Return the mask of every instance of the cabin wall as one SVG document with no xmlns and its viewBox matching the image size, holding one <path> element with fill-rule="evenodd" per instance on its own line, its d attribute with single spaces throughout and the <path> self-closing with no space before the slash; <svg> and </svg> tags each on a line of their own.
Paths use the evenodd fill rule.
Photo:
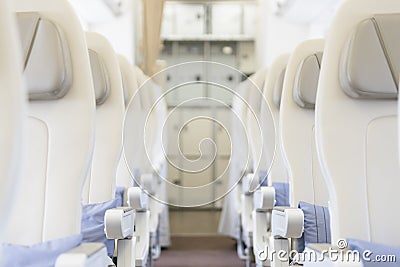
<svg viewBox="0 0 400 267">
<path fill-rule="evenodd" d="M 277 12 L 276 7 L 273 6 L 274 0 L 259 0 L 258 22 L 258 26 L 256 50 L 258 60 L 257 65 L 259 68 L 270 65 L 276 57 L 284 53 L 289 53 L 301 42 L 310 38 L 321 38 L 325 37 L 330 21 L 335 9 L 336 3 L 335 1 L 331 2 L 331 6 L 326 6 L 324 10 L 318 12 L 318 15 L 309 20 L 305 20 L 301 10 L 292 10 L 298 8 L 296 6 L 286 12 L 291 14 Z M 336 2 L 341 2 L 340 0 Z"/>
<path fill-rule="evenodd" d="M 133 24 L 133 12 L 131 7 L 125 14 L 121 16 L 110 22 L 90 26 L 89 30 L 101 33 L 108 38 L 112 44 L 116 52 L 126 56 L 131 63 L 135 63 L 134 56 L 134 30 L 132 26 Z M 132 33 L 131 35 L 127 35 L 127 33 Z"/>
<path fill-rule="evenodd" d="M 120 6 L 119 8 L 112 8 L 106 3 L 118 3 L 118 1 L 110 1 L 87 0 L 83 1 L 79 0 L 70 0 L 82 22 L 84 29 L 90 31 L 97 32 L 105 36 L 112 44 L 116 52 L 125 56 L 131 63 L 135 63 L 135 47 L 134 43 L 135 33 L 135 28 L 134 11 L 135 1 L 125 0 L 119 0 Z"/>
<path fill-rule="evenodd" d="M 122 14 L 114 18 L 113 20 L 102 23 L 89 25 L 89 30 L 101 33 L 111 42 L 116 52 L 126 56 L 131 63 L 135 63 L 134 44 L 134 17 L 134 12 L 133 1 L 127 1 Z"/>
</svg>

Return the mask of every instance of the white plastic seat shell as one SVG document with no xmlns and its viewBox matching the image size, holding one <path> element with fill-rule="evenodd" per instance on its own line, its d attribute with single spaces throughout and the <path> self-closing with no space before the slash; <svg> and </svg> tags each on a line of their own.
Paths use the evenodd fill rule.
<svg viewBox="0 0 400 267">
<path fill-rule="evenodd" d="M 83 203 L 99 203 L 108 201 L 114 198 L 115 194 L 117 168 L 122 152 L 122 131 L 124 115 L 124 104 L 121 74 L 119 67 L 119 63 L 113 48 L 107 39 L 99 34 L 91 32 L 87 32 L 86 37 L 88 49 L 97 55 L 98 59 L 103 61 L 107 78 L 109 82 L 109 91 L 104 102 L 96 107 L 95 145 L 93 155 L 92 166 L 83 191 Z"/>
<path fill-rule="evenodd" d="M 263 91 L 265 88 L 265 84 L 267 77 L 268 70 L 265 68 L 258 71 L 248 79 L 252 81 L 251 88 L 247 89 L 250 91 L 249 94 L 248 104 L 254 113 L 248 111 L 246 117 L 246 127 L 248 131 L 248 135 L 250 146 L 250 155 L 252 166 L 251 167 L 256 176 L 257 184 L 258 180 L 258 175 L 260 168 L 265 169 L 269 169 L 268 163 L 264 162 L 260 162 L 261 158 L 266 158 L 262 156 L 263 150 L 263 142 L 262 138 L 263 136 L 261 124 L 261 113 L 269 112 L 269 107 L 266 107 L 263 96 Z M 263 114 L 264 116 L 268 116 L 270 114 Z M 255 187 L 252 187 L 251 190 L 255 190 Z M 266 108 L 268 110 L 262 110 Z M 264 166 L 260 166 L 261 163 Z"/>
<path fill-rule="evenodd" d="M 134 75 L 134 69 L 133 67 L 125 56 L 118 54 L 117 55 L 118 60 L 120 67 L 123 84 L 125 105 L 127 107 L 132 98 L 137 91 L 138 87 L 138 84 L 136 75 Z"/>
<path fill-rule="evenodd" d="M 262 103 L 260 121 L 263 139 L 263 144 L 259 170 L 256 170 L 257 175 L 263 170 L 263 175 L 267 174 L 267 177 L 263 177 L 263 186 L 265 186 L 265 181 L 268 186 L 272 186 L 273 182 L 288 183 L 287 171 L 282 158 L 280 142 L 278 131 L 279 127 L 279 118 L 281 93 L 283 89 L 283 81 L 290 54 L 282 54 L 276 58 L 268 68 L 268 74 L 264 84 L 263 95 L 265 99 Z M 252 245 L 253 249 L 252 253 L 258 257 L 260 251 L 266 247 L 270 234 L 268 231 L 268 225 L 267 214 L 265 211 L 259 212 L 253 209 L 248 212 L 252 216 L 253 241 Z M 256 261 L 258 265 L 261 264 L 257 257 Z M 252 197 L 250 201 L 253 205 L 254 198 Z M 262 191 L 268 190 L 270 192 L 274 191 L 269 188 Z M 267 111 L 271 114 L 266 114 Z M 256 199 L 259 199 L 256 194 Z M 264 262 L 268 264 L 270 262 Z"/>
<path fill-rule="evenodd" d="M 142 136 L 142 131 L 139 130 L 139 127 L 129 127 L 130 124 L 124 124 L 124 135 L 126 135 L 129 141 L 124 142 L 124 154 L 121 158 L 118 166 L 117 179 L 117 185 L 125 188 L 127 192 L 125 196 L 136 196 L 133 198 L 128 198 L 124 199 L 124 205 L 130 206 L 136 209 L 135 226 L 135 235 L 136 239 L 135 250 L 135 260 L 136 266 L 143 266 L 147 262 L 150 244 L 149 220 L 150 214 L 147 203 L 149 197 L 138 187 L 134 187 L 134 179 L 138 179 L 143 166 L 143 155 L 142 150 L 138 149 L 139 145 L 134 145 L 134 142 L 139 142 L 143 139 L 137 136 Z M 139 86 L 136 74 L 135 69 L 124 56 L 118 55 L 124 91 L 126 113 L 130 112 L 129 116 L 125 115 L 128 119 L 141 125 L 141 122 L 144 118 L 141 100 L 136 94 Z"/>
<path fill-rule="evenodd" d="M 393 205 L 397 200 L 397 189 L 400 185 L 399 179 L 396 126 L 397 116 L 397 100 L 366 99 L 355 99 L 350 97 L 344 92 L 339 79 L 344 47 L 359 23 L 378 14 L 400 14 L 400 2 L 393 0 L 374 1 L 370 0 L 354 0 L 345 2 L 338 10 L 333 20 L 326 42 L 317 97 L 316 120 L 316 138 L 317 150 L 322 167 L 322 173 L 328 185 L 329 190 L 332 234 L 332 244 L 340 238 L 351 237 L 390 245 L 399 246 L 400 234 L 398 230 L 398 213 Z M 392 28 L 398 32 L 399 26 Z"/>
<path fill-rule="evenodd" d="M 16 22 L 12 12 L 11 5 L 12 1 L 6 0 L 0 2 L 0 37 L 2 48 L 0 51 L 0 106 L 2 110 L 0 113 L 0 122 L 1 126 L 0 137 L 0 145 L 1 149 L 0 158 L 0 212 L 1 216 L 0 225 L 0 244 L 2 241 L 2 235 L 7 224 L 8 214 L 14 202 L 15 192 L 20 183 L 21 175 L 21 170 L 19 166 L 24 163 L 25 130 L 27 97 L 21 73 L 22 67 L 22 58 L 20 53 L 17 32 Z"/>
<path fill-rule="evenodd" d="M 249 168 L 256 173 L 254 173 L 247 176 L 242 182 L 241 210 L 240 214 L 241 218 L 242 234 L 243 241 L 250 247 L 252 245 L 251 238 L 253 230 L 253 219 L 251 215 L 253 208 L 253 196 L 249 193 L 254 191 L 259 186 L 258 169 L 261 157 L 263 140 L 262 141 L 262 136 L 260 124 L 261 106 L 264 104 L 262 96 L 264 85 L 267 75 L 267 69 L 260 69 L 245 82 L 245 89 L 249 91 L 246 95 L 249 98 L 245 99 L 246 103 L 243 108 L 244 114 L 243 123 L 246 130 L 246 135 L 249 145 L 249 151 L 247 156 L 252 164 Z M 240 173 L 236 173 L 234 177 L 240 178 Z M 241 140 L 242 142 L 246 140 Z"/>
<path fill-rule="evenodd" d="M 221 234 L 230 236 L 238 240 L 240 239 L 241 201 L 242 186 L 238 180 L 244 176 L 251 168 L 249 158 L 250 151 L 248 142 L 246 136 L 246 130 L 245 125 L 247 114 L 247 109 L 244 100 L 248 99 L 249 91 L 246 87 L 250 80 L 246 80 L 243 82 L 239 83 L 235 89 L 236 93 L 241 97 L 233 97 L 232 102 L 232 108 L 233 114 L 231 121 L 231 127 L 232 131 L 231 136 L 231 142 L 233 147 L 236 147 L 237 151 L 232 150 L 231 159 L 231 163 L 229 169 L 229 175 L 228 188 L 233 188 L 231 192 L 226 195 L 223 206 L 218 228 L 218 232 Z"/>
<path fill-rule="evenodd" d="M 302 107 L 295 101 L 296 79 L 300 78 L 298 72 L 305 60 L 323 52 L 324 44 L 324 39 L 314 39 L 302 42 L 292 53 L 287 66 L 282 96 L 279 120 L 280 120 L 280 125 L 278 130 L 281 138 L 283 160 L 288 171 L 290 186 L 290 203 L 292 207 L 297 207 L 299 201 L 303 201 L 314 204 L 328 206 L 328 194 L 325 182 L 320 172 L 319 162 L 316 153 L 314 132 L 315 120 L 315 112 L 313 108 Z M 313 91 L 313 88 L 308 89 Z"/>
<path fill-rule="evenodd" d="M 153 174 L 153 178 L 156 186 L 153 197 L 149 199 L 150 219 L 150 231 L 152 236 L 157 240 L 159 235 L 159 241 L 162 246 L 169 246 L 170 242 L 169 237 L 169 227 L 168 210 L 165 204 L 167 201 L 167 172 L 167 163 L 166 159 L 167 143 L 166 128 L 164 128 L 167 117 L 167 104 L 163 94 L 163 90 L 153 79 L 148 77 L 139 69 L 135 67 L 138 81 L 140 85 L 138 91 L 138 95 L 134 98 L 140 98 L 145 118 L 143 128 L 144 139 L 140 139 L 144 146 L 143 147 L 145 154 L 140 155 L 144 159 L 143 166 L 144 168 L 140 170 L 141 174 Z M 141 187 L 145 184 L 141 181 Z"/>
<path fill-rule="evenodd" d="M 277 94 L 275 91 L 278 81 L 282 79 L 290 56 L 290 54 L 282 54 L 274 60 L 269 68 L 268 76 L 264 86 L 263 94 L 269 106 L 269 110 L 273 115 L 265 114 L 260 115 L 262 119 L 261 123 L 263 131 L 264 144 L 262 156 L 267 158 L 262 158 L 261 161 L 266 166 L 271 165 L 270 169 L 265 171 L 269 171 L 268 176 L 268 185 L 271 186 L 273 182 L 288 182 L 287 171 L 283 161 L 279 136 L 279 107 L 276 102 Z M 274 135 L 274 139 L 270 137 Z"/>
<path fill-rule="evenodd" d="M 23 0 L 17 0 L 12 2 L 16 12 L 35 12 L 56 24 L 64 34 L 71 57 L 71 67 L 73 74 L 73 80 L 67 93 L 62 99 L 47 101 L 35 101 L 29 103 L 29 111 L 28 130 L 29 128 L 27 163 L 23 168 L 23 180 L 16 194 L 16 202 L 11 215 L 10 226 L 7 231 L 5 242 L 14 244 L 27 245 L 79 234 L 81 222 L 81 192 L 83 183 L 88 174 L 94 142 L 93 132 L 95 119 L 94 95 L 90 72 L 89 59 L 87 51 L 85 37 L 78 18 L 69 3 L 63 0 L 39 0 L 35 1 Z M 29 223 L 21 218 L 20 210 L 24 210 L 24 217 L 29 219 Z"/>
<path fill-rule="evenodd" d="M 117 55 L 120 67 L 123 84 L 125 106 L 127 110 L 136 93 L 138 88 L 138 82 L 133 67 L 125 57 L 121 55 Z M 132 160 L 131 166 L 135 165 L 140 166 L 140 158 L 134 156 L 140 154 L 135 154 L 132 156 L 127 156 L 126 153 L 135 153 L 135 150 L 131 149 L 125 149 L 125 146 L 120 161 L 117 171 L 117 186 L 122 186 L 128 188 L 134 184 L 133 175 L 134 170 L 129 170 L 128 167 L 127 160 Z M 140 100 L 132 104 L 134 109 L 137 110 L 137 115 L 140 116 L 141 105 Z M 125 134 L 132 135 L 126 132 Z M 132 129 L 133 132 L 136 129 Z"/>
</svg>

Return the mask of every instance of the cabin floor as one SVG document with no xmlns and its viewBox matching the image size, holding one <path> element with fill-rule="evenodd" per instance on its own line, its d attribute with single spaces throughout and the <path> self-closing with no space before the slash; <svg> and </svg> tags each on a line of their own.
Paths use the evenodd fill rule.
<svg viewBox="0 0 400 267">
<path fill-rule="evenodd" d="M 236 250 L 236 241 L 228 237 L 222 236 L 217 233 L 220 214 L 221 210 L 188 210 L 182 209 L 176 210 L 170 209 L 171 245 L 169 248 L 163 250 L 159 259 L 155 261 L 155 267 L 203 267 L 207 266 L 212 267 L 244 267 L 246 263 L 238 258 Z"/>
<path fill-rule="evenodd" d="M 170 226 L 170 230 L 172 235 L 218 235 L 218 226 L 221 214 L 221 210 L 205 209 L 170 209 L 169 212 Z"/>
<path fill-rule="evenodd" d="M 159 259 L 155 263 L 155 267 L 203 267 L 207 266 L 212 267 L 241 267 L 245 266 L 245 262 L 239 259 L 236 252 L 236 241 L 228 237 L 213 235 L 208 236 L 206 235 L 178 235 L 180 236 L 173 235 L 171 238 L 171 246 L 167 249 L 163 250 Z"/>
</svg>

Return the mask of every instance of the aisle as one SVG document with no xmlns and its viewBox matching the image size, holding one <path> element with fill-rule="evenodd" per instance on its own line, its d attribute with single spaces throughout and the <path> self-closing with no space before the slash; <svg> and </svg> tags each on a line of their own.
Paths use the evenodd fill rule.
<svg viewBox="0 0 400 267">
<path fill-rule="evenodd" d="M 214 236 L 173 236 L 171 240 L 173 245 L 169 248 L 162 251 L 161 256 L 155 263 L 155 267 L 203 267 L 207 266 L 212 267 L 241 267 L 245 266 L 245 262 L 239 259 L 236 253 L 236 246 L 235 241 L 229 238 L 220 236 L 212 235 Z"/>
</svg>

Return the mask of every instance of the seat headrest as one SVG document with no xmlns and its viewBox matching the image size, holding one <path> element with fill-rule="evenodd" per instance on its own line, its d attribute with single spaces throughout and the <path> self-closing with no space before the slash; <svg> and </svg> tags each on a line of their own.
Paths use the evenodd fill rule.
<svg viewBox="0 0 400 267">
<path fill-rule="evenodd" d="M 110 83 L 107 70 L 104 61 L 99 54 L 89 48 L 89 56 L 92 73 L 93 84 L 94 88 L 96 101 L 96 105 L 98 106 L 104 103 L 107 99 L 109 95 L 110 89 Z"/>
<path fill-rule="evenodd" d="M 301 62 L 297 70 L 294 86 L 293 94 L 294 100 L 300 107 L 314 109 L 315 107 L 316 98 L 317 90 L 322 58 L 323 52 L 318 53 L 314 54 L 307 57 Z"/>
<path fill-rule="evenodd" d="M 354 98 L 374 98 L 397 99 L 398 86 L 400 67 L 400 14 L 386 14 L 384 15 L 376 15 L 361 22 L 353 32 L 345 48 L 342 59 L 340 71 L 340 81 L 345 93 Z"/>
<path fill-rule="evenodd" d="M 284 68 L 279 75 L 276 81 L 275 82 L 273 94 L 273 101 L 277 108 L 279 109 L 280 107 L 281 98 L 283 89 L 283 85 L 285 76 L 286 68 Z"/>
<path fill-rule="evenodd" d="M 29 100 L 52 100 L 59 99 L 67 94 L 72 84 L 72 70 L 70 54 L 68 44 L 61 29 L 56 25 L 38 13 L 34 12 L 17 12 L 17 20 L 19 29 L 20 39 L 22 43 L 22 51 L 24 67 L 24 74 L 29 95 Z"/>
</svg>

